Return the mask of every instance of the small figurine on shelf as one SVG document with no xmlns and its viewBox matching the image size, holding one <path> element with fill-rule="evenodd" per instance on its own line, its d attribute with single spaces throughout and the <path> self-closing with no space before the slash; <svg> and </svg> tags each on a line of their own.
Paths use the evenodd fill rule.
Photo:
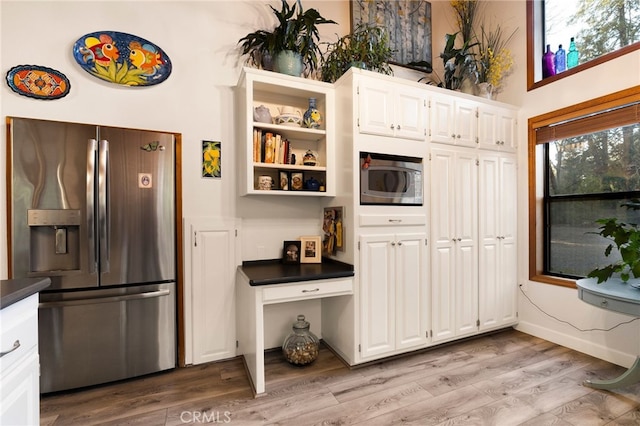
<svg viewBox="0 0 640 426">
<path fill-rule="evenodd" d="M 310 166 L 316 166 L 317 164 L 317 157 L 315 153 L 311 150 L 307 150 L 303 158 L 303 165 Z"/>
<path fill-rule="evenodd" d="M 303 115 L 303 127 L 311 128 L 315 129 L 319 129 L 322 123 L 322 118 L 321 114 L 317 108 L 316 103 L 316 98 L 309 98 L 309 107 Z"/>
</svg>

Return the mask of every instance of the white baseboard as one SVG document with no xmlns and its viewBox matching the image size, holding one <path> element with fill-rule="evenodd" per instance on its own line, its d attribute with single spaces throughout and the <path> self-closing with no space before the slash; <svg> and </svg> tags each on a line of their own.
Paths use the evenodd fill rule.
<svg viewBox="0 0 640 426">
<path fill-rule="evenodd" d="M 578 338 L 577 337 L 562 333 L 530 323 L 521 320 L 514 328 L 519 331 L 544 339 L 557 344 L 589 355 L 612 363 L 627 368 L 631 366 L 635 361 L 637 355 L 623 352 L 615 350 L 603 345 L 593 343 L 592 341 Z"/>
</svg>

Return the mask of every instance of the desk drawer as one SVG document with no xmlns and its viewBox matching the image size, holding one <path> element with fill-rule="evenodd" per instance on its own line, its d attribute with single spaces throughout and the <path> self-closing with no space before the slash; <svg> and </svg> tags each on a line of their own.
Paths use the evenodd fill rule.
<svg viewBox="0 0 640 426">
<path fill-rule="evenodd" d="M 343 295 L 353 294 L 353 278 L 343 278 L 345 279 L 323 280 L 308 281 L 306 282 L 263 287 L 263 302 L 267 303 L 271 303 L 300 300 Z"/>
<path fill-rule="evenodd" d="M 580 297 L 584 302 L 609 310 L 630 315 L 634 315 L 638 312 L 638 307 L 637 303 L 630 302 L 617 299 L 596 294 L 580 289 Z"/>
</svg>

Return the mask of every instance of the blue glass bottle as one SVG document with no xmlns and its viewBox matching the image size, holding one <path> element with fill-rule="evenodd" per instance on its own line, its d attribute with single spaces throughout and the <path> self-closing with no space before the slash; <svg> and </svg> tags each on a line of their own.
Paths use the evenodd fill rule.
<svg viewBox="0 0 640 426">
<path fill-rule="evenodd" d="M 559 73 L 566 70 L 566 53 L 564 49 L 562 48 L 562 44 L 560 44 L 558 49 L 555 53 L 555 73 Z"/>
<path fill-rule="evenodd" d="M 579 59 L 579 52 L 576 46 L 575 41 L 573 36 L 572 38 L 571 36 L 569 49 L 567 55 L 567 66 L 569 69 L 574 67 L 578 65 Z"/>
<path fill-rule="evenodd" d="M 543 56 L 542 61 L 542 68 L 543 78 L 549 77 L 555 75 L 555 56 L 551 49 L 550 45 L 548 43 L 546 46 L 546 52 Z"/>
</svg>

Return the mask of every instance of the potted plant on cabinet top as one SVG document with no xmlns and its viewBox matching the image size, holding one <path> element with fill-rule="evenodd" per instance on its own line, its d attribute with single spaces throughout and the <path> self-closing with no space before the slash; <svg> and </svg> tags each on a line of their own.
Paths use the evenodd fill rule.
<svg viewBox="0 0 640 426">
<path fill-rule="evenodd" d="M 389 63 L 394 53 L 389 44 L 389 37 L 385 29 L 380 27 L 361 23 L 351 33 L 339 38 L 335 43 L 327 43 L 327 50 L 322 59 L 322 64 L 320 68 L 321 79 L 326 82 L 333 83 L 345 73 L 351 66 L 374 71 L 389 75 L 393 73 Z"/>
<path fill-rule="evenodd" d="M 323 18 L 318 11 L 312 8 L 304 11 L 300 0 L 296 1 L 293 6 L 289 6 L 286 0 L 282 0 L 281 11 L 270 6 L 277 20 L 277 25 L 272 31 L 260 30 L 248 34 L 239 40 L 242 49 L 241 55 L 248 54 L 253 64 L 264 63 L 264 58 L 273 58 L 273 70 L 279 72 L 291 75 L 300 76 L 303 70 L 308 74 L 312 73 L 318 68 L 318 58 L 321 54 L 319 47 L 319 38 L 318 25 L 337 22 Z"/>
<path fill-rule="evenodd" d="M 597 268 L 588 273 L 588 277 L 593 278 L 597 278 L 599 284 L 607 280 L 613 276 L 618 274 L 622 282 L 628 282 L 633 278 L 640 282 L 640 226 L 635 223 L 629 223 L 623 222 L 616 218 L 607 218 L 595 221 L 601 225 L 597 234 L 614 241 L 605 248 L 605 256 L 609 256 L 613 252 L 614 244 L 620 255 L 620 260 L 605 266 Z M 622 205 L 629 209 L 640 210 L 640 200 L 635 199 Z M 630 285 L 638 287 L 635 283 Z"/>
</svg>

